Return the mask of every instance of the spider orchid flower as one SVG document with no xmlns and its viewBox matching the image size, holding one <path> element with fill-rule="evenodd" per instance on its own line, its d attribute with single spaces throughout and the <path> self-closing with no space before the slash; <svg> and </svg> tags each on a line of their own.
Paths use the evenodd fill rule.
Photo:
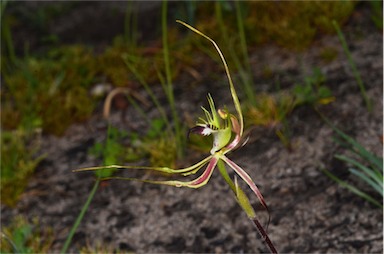
<svg viewBox="0 0 384 254">
<path fill-rule="evenodd" d="M 234 170 L 248 185 L 256 195 L 263 206 L 268 212 L 268 208 L 260 191 L 249 175 L 239 166 L 227 157 L 224 155 L 239 146 L 243 131 L 242 128 L 243 124 L 239 122 L 239 121 L 235 115 L 231 114 L 225 109 L 220 109 L 216 110 L 213 99 L 209 94 L 208 99 L 211 113 L 203 107 L 202 108 L 205 114 L 205 118 L 199 118 L 200 122 L 194 127 L 189 130 L 188 137 L 190 133 L 198 134 L 204 136 L 213 135 L 213 143 L 212 148 L 210 151 L 211 155 L 209 156 L 210 162 L 201 177 L 197 178 L 198 181 L 188 183 L 193 185 L 188 187 L 194 187 L 193 184 L 207 183 L 212 173 L 214 168 L 219 160 L 221 160 Z M 240 110 L 240 119 L 242 119 L 241 112 Z M 237 98 L 237 94 L 233 95 Z"/>
<path fill-rule="evenodd" d="M 229 113 L 227 109 L 220 109 L 216 110 L 212 96 L 208 94 L 208 100 L 210 111 L 202 107 L 206 118 L 200 118 L 195 127 L 191 128 L 188 134 L 197 134 L 205 136 L 212 135 L 213 139 L 212 149 L 210 151 L 210 155 L 190 167 L 179 169 L 174 169 L 167 167 L 149 167 L 125 165 L 126 166 L 112 165 L 108 166 L 92 167 L 75 170 L 75 172 L 105 169 L 111 168 L 120 169 L 137 169 L 152 170 L 172 174 L 178 174 L 185 176 L 195 174 L 206 165 L 205 170 L 196 179 L 189 181 L 185 181 L 171 180 L 163 181 L 143 180 L 134 178 L 118 177 L 111 177 L 103 179 L 116 179 L 140 181 L 150 183 L 168 185 L 179 187 L 199 188 L 207 184 L 213 173 L 217 165 L 222 161 L 235 171 L 240 178 L 247 184 L 257 197 L 261 204 L 269 213 L 268 208 L 260 191 L 249 175 L 239 166 L 225 155 L 238 147 L 243 135 L 243 117 L 239 100 L 231 78 L 227 64 L 224 57 L 217 44 L 209 37 L 198 30 L 183 22 L 178 20 L 177 22 L 181 24 L 210 41 L 216 49 L 224 65 L 226 74 L 229 82 L 229 86 L 236 112 L 236 115 Z M 236 181 L 235 191 L 238 197 L 244 196 L 244 192 L 240 191 Z M 233 182 L 230 180 L 233 186 Z"/>
<path fill-rule="evenodd" d="M 199 118 L 200 122 L 194 127 L 190 129 L 188 134 L 193 133 L 206 136 L 213 134 L 213 144 L 212 148 L 210 152 L 212 155 L 219 151 L 228 145 L 232 137 L 232 125 L 231 121 L 233 121 L 235 126 L 238 126 L 239 126 L 238 122 L 235 116 L 230 115 L 227 110 L 220 109 L 216 111 L 213 99 L 209 93 L 208 97 L 208 101 L 210 106 L 211 113 L 203 107 L 202 108 L 205 114 L 206 118 Z M 239 142 L 235 137 L 234 144 Z M 238 127 L 237 128 L 235 133 L 238 132 Z M 233 149 L 233 148 L 227 150 L 229 151 Z"/>
</svg>

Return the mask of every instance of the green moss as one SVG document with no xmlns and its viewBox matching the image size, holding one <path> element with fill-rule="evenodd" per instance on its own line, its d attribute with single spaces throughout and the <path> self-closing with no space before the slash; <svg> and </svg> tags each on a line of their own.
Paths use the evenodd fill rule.
<svg viewBox="0 0 384 254">
<path fill-rule="evenodd" d="M 44 157 L 37 157 L 34 155 L 38 147 L 35 145 L 31 144 L 31 138 L 24 132 L 20 130 L 11 132 L 3 131 L 1 137 L 1 156 L 2 160 L 1 171 L 1 202 L 9 206 L 14 206 L 26 187 L 30 176 L 34 171 L 38 164 L 42 159 Z"/>
<path fill-rule="evenodd" d="M 75 121 L 80 121 L 89 117 L 95 104 L 88 94 L 88 90 L 95 78 L 96 72 L 95 68 L 96 64 L 93 58 L 92 52 L 80 46 L 72 46 L 53 50 L 49 53 L 47 58 L 41 59 L 30 57 L 19 63 L 13 71 L 4 75 L 5 85 L 5 91 L 2 95 L 2 105 L 4 105 L 4 110 L 2 116 L 2 123 L 3 127 L 15 127 L 20 125 L 27 129 L 31 130 L 37 127 L 43 127 L 43 130 L 54 134 L 61 135 L 69 125 Z M 13 114 L 18 117 L 13 118 L 4 118 Z"/>
<path fill-rule="evenodd" d="M 246 21 L 248 34 L 252 40 L 252 34 L 256 34 L 256 38 L 265 42 L 271 40 L 281 46 L 294 49 L 302 49 L 308 46 L 314 39 L 315 35 L 319 32 L 329 33 L 334 32 L 331 21 L 335 20 L 340 23 L 344 22 L 351 14 L 355 7 L 356 3 L 352 1 L 331 1 L 327 2 L 321 1 L 272 2 L 258 2 L 250 2 L 250 13 Z"/>
<path fill-rule="evenodd" d="M 122 56 L 127 53 L 131 51 L 127 44 L 126 45 L 120 36 L 114 40 L 114 44 L 110 47 L 106 49 L 103 53 L 97 56 L 97 61 L 99 65 L 97 70 L 100 75 L 106 80 L 110 83 L 117 87 L 128 86 L 132 85 L 132 80 L 130 76 Z"/>
<path fill-rule="evenodd" d="M 294 107 L 294 97 L 288 93 L 280 93 L 275 96 L 268 94 L 260 94 L 256 97 L 257 105 L 250 105 L 245 108 L 245 117 L 250 125 L 262 126 L 274 129 L 281 127 L 286 118 L 292 111 Z"/>
<path fill-rule="evenodd" d="M 45 132 L 51 133 L 56 135 L 60 135 L 64 133 L 68 126 L 75 122 L 80 122 L 86 120 L 90 116 L 93 111 L 94 106 L 94 102 L 90 96 L 89 97 L 88 92 L 86 89 L 79 87 L 75 87 L 68 91 L 67 91 L 61 95 L 49 95 L 43 96 L 39 102 L 43 105 L 50 105 L 40 109 L 39 114 L 42 118 L 42 127 Z"/>
<path fill-rule="evenodd" d="M 377 29 L 382 30 L 383 28 L 383 1 L 371 0 L 369 3 L 371 7 L 371 19 L 377 28 Z"/>
<path fill-rule="evenodd" d="M 357 2 L 353 1 L 279 1 L 275 2 L 267 1 L 247 1 L 249 2 L 242 2 L 245 16 L 244 24 L 248 44 L 257 45 L 263 43 L 272 42 L 286 48 L 299 50 L 308 47 L 318 33 L 334 33 L 331 21 L 335 20 L 339 23 L 345 22 L 350 16 Z M 213 38 L 218 38 L 220 43 L 220 32 L 216 17 L 212 16 L 212 9 L 214 9 L 214 3 L 205 3 L 198 6 L 198 20 L 201 20 L 197 27 L 211 34 Z M 238 33 L 236 26 L 235 13 L 235 9 L 229 5 L 222 5 L 225 27 L 230 35 L 232 40 L 236 40 Z"/>
<path fill-rule="evenodd" d="M 48 253 L 52 244 L 54 239 L 53 234 L 53 230 L 50 228 L 40 228 L 39 218 L 34 218 L 31 223 L 25 218 L 21 216 L 16 216 L 8 226 L 2 227 L 2 233 L 0 249 L 1 253 Z"/>
<path fill-rule="evenodd" d="M 177 150 L 175 138 L 167 136 L 163 136 L 153 140 L 148 140 L 144 145 L 144 149 L 148 152 L 151 166 L 152 165 L 160 165 L 172 168 L 173 168 L 177 165 L 175 165 L 177 156 Z"/>
<path fill-rule="evenodd" d="M 77 45 L 56 48 L 52 50 L 43 58 L 29 57 L 18 63 L 16 67 L 10 72 L 5 73 L 4 77 L 5 83 L 5 92 L 1 93 L 3 110 L 2 115 L 2 127 L 9 129 L 14 129 L 20 125 L 28 129 L 33 129 L 40 126 L 46 132 L 58 135 L 63 134 L 70 124 L 87 119 L 91 114 L 98 100 L 89 96 L 89 88 L 98 82 L 107 82 L 116 87 L 135 87 L 136 77 L 128 68 L 125 61 L 130 61 L 147 83 L 159 82 L 157 72 L 164 72 L 164 66 L 161 48 L 154 48 L 150 51 L 134 48 L 130 48 L 117 38 L 114 45 L 98 55 L 88 48 Z M 172 77 L 176 76 L 181 68 L 172 62 L 176 66 L 172 70 Z"/>
<path fill-rule="evenodd" d="M 321 1 L 317 1 L 313 2 L 313 6 L 311 6 L 313 9 L 313 26 L 318 27 L 321 32 L 328 33 L 335 33 L 335 30 L 332 24 L 333 19 L 340 24 L 345 23 L 352 13 L 358 1 L 331 1 L 327 2 Z"/>
</svg>

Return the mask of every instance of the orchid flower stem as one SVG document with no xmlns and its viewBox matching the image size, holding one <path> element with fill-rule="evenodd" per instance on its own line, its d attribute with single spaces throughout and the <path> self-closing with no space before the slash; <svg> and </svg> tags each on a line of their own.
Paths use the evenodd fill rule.
<svg viewBox="0 0 384 254">
<path fill-rule="evenodd" d="M 267 233 L 264 229 L 260 223 L 257 219 L 256 217 L 255 217 L 251 219 L 258 231 L 262 238 L 265 242 L 270 251 L 270 253 L 278 253 L 275 247 L 269 237 Z"/>
<path fill-rule="evenodd" d="M 261 224 L 257 218 L 256 214 L 249 200 L 245 194 L 239 186 L 235 183 L 232 180 L 228 174 L 227 170 L 225 169 L 225 165 L 223 160 L 219 160 L 218 164 L 217 165 L 220 172 L 226 182 L 230 187 L 235 194 L 236 195 L 236 199 L 238 203 L 242 208 L 249 218 L 253 223 L 255 225 L 258 232 L 261 237 L 265 242 L 266 247 L 267 246 L 271 253 L 277 253 L 277 251 L 275 247 L 269 237 L 266 231 Z"/>
<path fill-rule="evenodd" d="M 87 199 L 80 212 L 77 218 L 68 235 L 63 247 L 60 252 L 62 254 L 67 253 L 68 248 L 72 241 L 72 239 L 85 214 L 88 209 L 91 202 L 92 201 L 95 194 L 101 181 L 100 178 L 98 178 L 89 194 Z"/>
</svg>

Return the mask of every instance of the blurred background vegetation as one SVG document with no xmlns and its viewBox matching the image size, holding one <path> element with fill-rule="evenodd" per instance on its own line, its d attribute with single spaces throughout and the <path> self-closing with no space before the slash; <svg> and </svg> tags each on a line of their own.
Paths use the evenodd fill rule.
<svg viewBox="0 0 384 254">
<path fill-rule="evenodd" d="M 138 1 L 122 2 L 23 2 L 1 1 L 1 132 L 1 153 L 2 159 L 1 182 L 1 202 L 14 205 L 28 178 L 43 157 L 37 153 L 39 146 L 37 140 L 44 134 L 63 135 L 71 124 L 87 121 L 100 108 L 107 94 L 112 90 L 119 87 L 135 90 L 154 87 L 180 78 L 185 73 L 195 77 L 207 75 L 209 79 L 215 79 L 213 72 L 222 65 L 207 67 L 207 58 L 219 59 L 204 41 L 176 25 L 175 20 L 180 19 L 193 25 L 216 40 L 228 59 L 231 71 L 239 75 L 248 124 L 275 127 L 276 133 L 285 145 L 289 148 L 289 136 L 284 119 L 295 107 L 305 104 L 329 103 L 333 100 L 330 91 L 321 85 L 324 78 L 318 70 L 302 84 L 293 84 L 291 93 L 268 94 L 259 92 L 253 82 L 254 78 L 250 65 L 250 55 L 261 45 L 272 44 L 294 51 L 304 50 L 314 42 L 317 37 L 326 34 L 334 34 L 333 19 L 341 26 L 347 22 L 357 5 L 369 5 L 371 20 L 378 29 L 382 29 L 382 2 L 334 1 L 304 1 L 297 2 L 275 1 L 244 1 L 239 2 L 225 1 L 142 2 Z M 139 137 L 133 133 L 130 138 L 138 144 L 129 150 L 141 156 L 150 156 L 153 164 L 165 159 L 165 164 L 171 164 L 179 156 L 169 151 L 165 154 L 155 152 L 167 147 L 167 137 L 160 134 L 167 124 L 157 120 L 151 122 L 146 135 Z M 330 49 L 323 53 L 325 60 L 330 61 L 338 54 Z M 167 25 L 167 37 L 163 41 L 164 29 L 161 24 L 165 21 Z M 165 56 L 163 47 L 169 47 L 169 56 Z M 266 69 L 265 78 L 275 74 Z M 152 149 L 155 144 L 163 148 L 156 150 Z M 161 141 L 153 142 L 154 137 Z M 130 155 L 130 159 L 137 157 Z"/>
<path fill-rule="evenodd" d="M 146 82 L 150 84 L 160 83 L 155 71 L 164 67 L 162 54 L 160 18 L 160 2 L 141 3 L 137 2 L 92 3 L 70 2 L 9 2 L 2 5 L 2 80 L 2 128 L 9 130 L 22 126 L 27 129 L 40 128 L 45 132 L 61 136 L 70 124 L 88 119 L 99 99 L 89 96 L 91 87 L 104 81 L 115 87 L 134 87 L 136 78 L 129 70 L 123 60 L 124 55 L 133 58 L 137 70 Z M 187 2 L 170 2 L 167 20 L 169 24 L 169 44 L 172 48 L 172 77 L 176 78 L 186 66 L 198 68 L 201 64 L 200 57 L 192 57 L 200 52 L 194 48 L 201 46 L 201 42 L 191 42 L 198 40 L 182 33 L 181 27 L 175 27 L 174 19 L 181 19 L 191 23 L 217 40 L 224 50 L 224 54 L 230 49 L 241 53 L 238 25 L 236 21 L 236 7 L 241 9 L 248 52 L 256 46 L 267 43 L 274 43 L 287 48 L 296 50 L 305 49 L 314 39 L 317 34 L 334 33 L 331 20 L 343 23 L 348 19 L 357 3 L 356 1 L 325 2 L 242 2 L 236 6 L 230 1 L 212 2 Z M 236 71 L 241 66 L 232 66 L 231 70 Z M 219 15 L 217 9 L 221 9 Z"/>
</svg>

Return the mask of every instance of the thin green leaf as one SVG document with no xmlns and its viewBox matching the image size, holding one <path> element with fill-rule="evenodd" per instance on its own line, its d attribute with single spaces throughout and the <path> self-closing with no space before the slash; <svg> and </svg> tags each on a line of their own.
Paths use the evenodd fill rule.
<svg viewBox="0 0 384 254">
<path fill-rule="evenodd" d="M 123 55 L 123 59 L 125 63 L 129 69 L 135 76 L 138 80 L 143 86 L 146 91 L 154 103 L 156 107 L 159 111 L 164 121 L 169 125 L 169 122 L 166 114 L 164 109 L 161 105 L 157 98 L 154 94 L 152 90 L 149 86 L 148 84 L 139 72 L 135 66 L 135 64 L 128 61 L 128 57 L 124 56 Z M 170 129 L 170 126 L 168 126 L 168 129 Z"/>
<path fill-rule="evenodd" d="M 379 203 L 379 202 L 369 195 L 361 191 L 355 187 L 343 181 L 336 176 L 332 174 L 332 173 L 325 169 L 321 170 L 329 177 L 333 180 L 335 181 L 341 186 L 346 188 L 357 195 L 365 199 L 375 205 L 381 208 L 383 208 L 383 205 Z"/>
<path fill-rule="evenodd" d="M 383 168 L 383 164 L 382 159 L 376 156 L 370 152 L 365 149 L 364 147 L 351 137 L 346 134 L 334 126 L 331 127 L 336 131 L 338 135 L 344 139 L 350 146 L 352 146 L 350 149 L 363 158 L 369 162 L 377 167 L 382 169 Z"/>
<path fill-rule="evenodd" d="M 68 248 L 72 241 L 72 239 L 84 216 L 87 211 L 94 196 L 98 188 L 100 183 L 100 179 L 98 178 L 89 194 L 87 199 L 82 208 L 75 222 L 72 227 L 60 252 L 62 254 L 67 253 Z"/>
<path fill-rule="evenodd" d="M 354 62 L 351 53 L 349 49 L 345 38 L 338 24 L 335 20 L 332 20 L 332 23 L 338 35 L 339 39 L 341 42 L 343 48 L 346 55 L 351 68 L 357 82 L 360 89 L 360 91 L 367 107 L 368 111 L 372 111 L 372 104 L 371 100 L 367 96 L 365 87 L 360 75 Z"/>
<path fill-rule="evenodd" d="M 351 150 L 370 163 L 372 167 L 376 167 L 382 171 L 383 169 L 383 160 L 382 158 L 375 155 L 368 151 L 354 139 L 343 132 L 330 122 L 323 114 L 318 111 L 317 111 L 322 119 L 340 136 L 343 140 L 336 138 L 335 141 Z"/>
<path fill-rule="evenodd" d="M 383 188 L 382 181 L 380 185 L 380 183 L 376 182 L 370 178 L 365 174 L 360 171 L 359 171 L 355 169 L 349 169 L 349 171 L 353 174 L 357 176 L 363 180 L 373 188 L 382 196 L 383 196 Z M 383 180 L 382 178 L 381 180 Z"/>
<path fill-rule="evenodd" d="M 335 157 L 341 160 L 349 163 L 353 165 L 354 166 L 358 167 L 360 169 L 367 175 L 373 179 L 377 182 L 383 183 L 382 182 L 382 176 L 381 179 L 377 177 L 377 174 L 371 169 L 366 167 L 360 163 L 355 160 L 352 159 L 342 155 L 335 155 Z"/>
<path fill-rule="evenodd" d="M 374 172 L 378 178 L 383 178 L 383 170 L 379 171 L 378 169 L 373 169 Z"/>
</svg>

